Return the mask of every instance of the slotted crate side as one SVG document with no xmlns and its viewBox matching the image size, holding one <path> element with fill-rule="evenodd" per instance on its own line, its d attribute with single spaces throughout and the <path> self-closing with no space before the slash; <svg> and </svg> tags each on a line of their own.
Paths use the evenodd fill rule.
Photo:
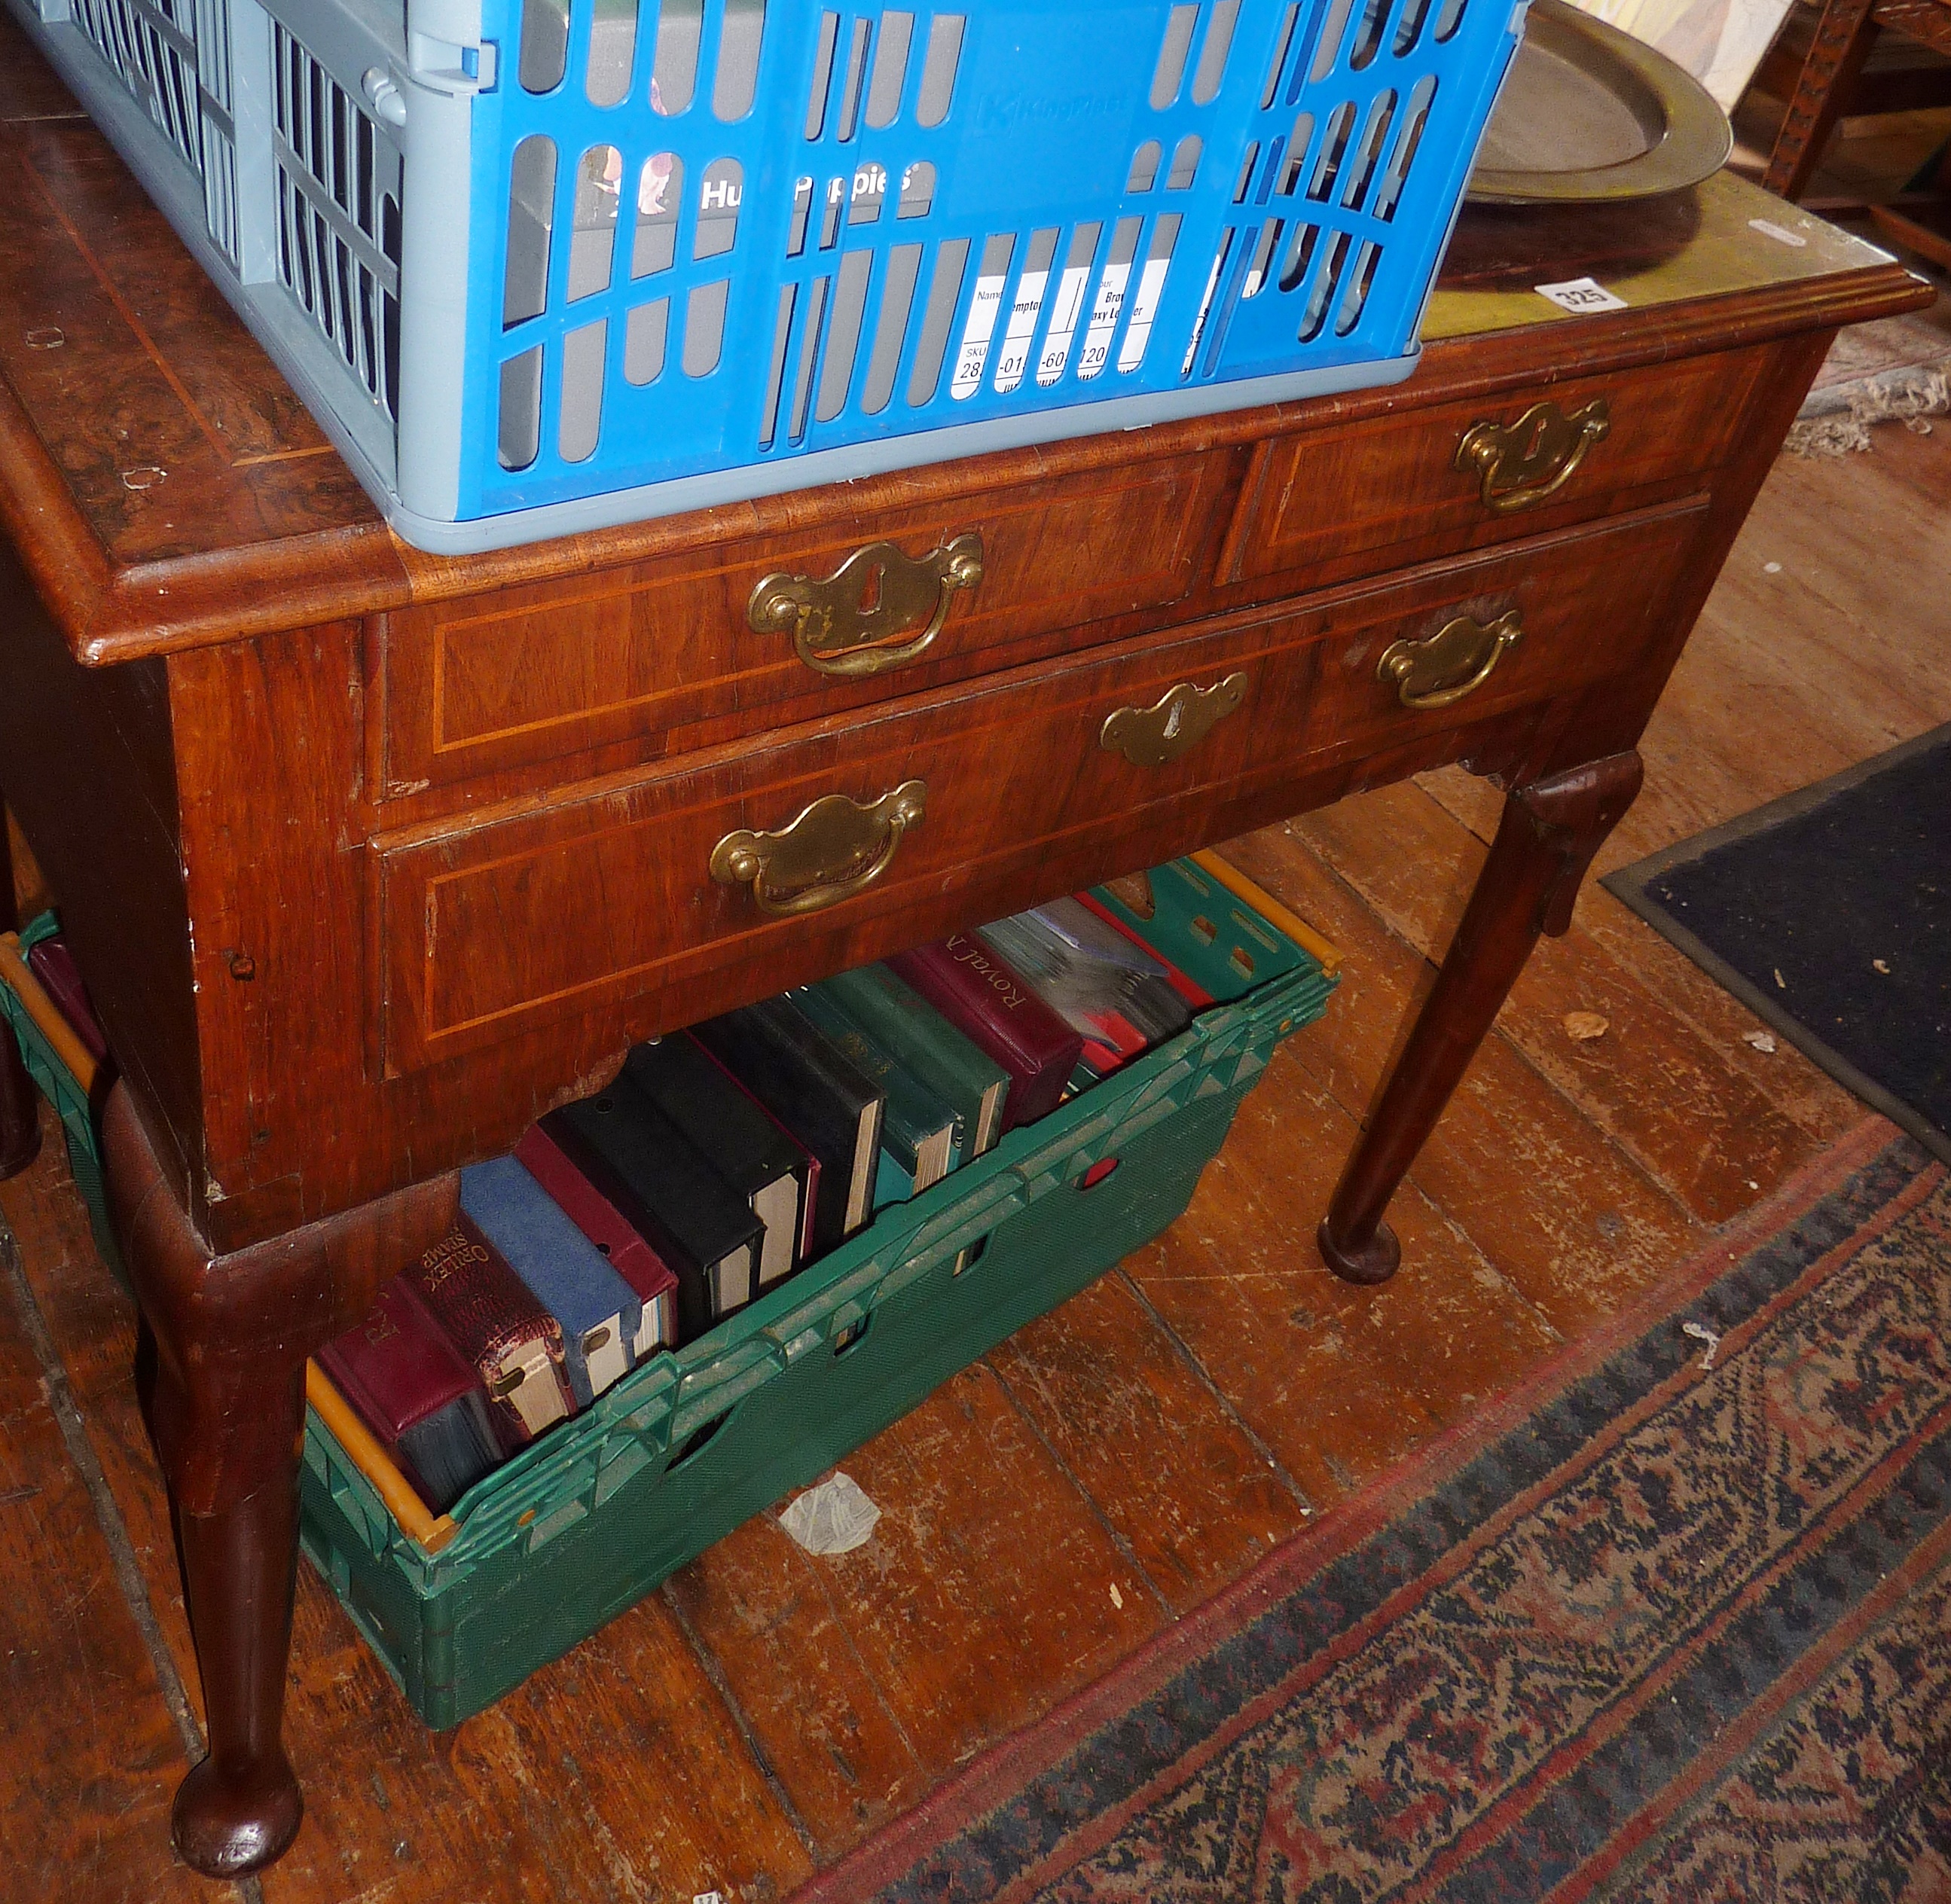
<svg viewBox="0 0 1951 1904">
<path fill-rule="evenodd" d="M 286 376 L 382 509 L 398 512 L 395 429 L 387 405 L 362 386 L 361 373 L 376 361 L 383 370 L 382 345 L 361 358 L 360 286 L 351 279 L 351 326 L 330 322 L 316 292 L 308 307 L 291 248 L 292 228 L 279 220 L 280 167 L 274 162 L 273 17 L 254 0 L 9 0 L 14 11 L 190 250 Z M 359 95 L 364 72 L 401 73 L 408 68 L 399 10 L 326 0 L 292 0 L 306 45 L 323 44 L 348 108 L 364 114 L 379 132 L 397 196 L 401 173 L 400 135 L 373 117 Z M 178 53 L 188 36 L 198 45 L 196 139 L 175 139 L 134 51 L 142 43 L 117 25 L 160 5 Z M 439 100 L 422 114 L 432 137 L 465 100 Z M 334 275 L 339 259 L 307 226 Z M 460 325 L 457 308 L 445 354 L 451 357 Z"/>
<path fill-rule="evenodd" d="M 467 412 L 459 448 L 459 513 L 467 517 L 689 477 L 713 501 L 743 465 L 738 494 L 813 478 L 785 465 L 819 456 L 823 477 L 1268 398 L 1259 379 L 1370 382 L 1406 372 L 1421 304 L 1520 17 L 1503 0 L 1090 0 L 1037 9 L 969 0 L 960 11 L 838 11 L 728 0 L 633 17 L 626 7 L 501 0 L 501 83 L 476 100 Z"/>
<path fill-rule="evenodd" d="M 228 0 L 39 0 L 39 21 L 49 26 L 71 21 L 80 43 L 101 59 L 145 113 L 162 145 L 197 180 L 203 201 L 204 233 L 233 269 L 239 262 L 239 190 L 233 117 L 233 46 Z"/>
<path fill-rule="evenodd" d="M 381 58 L 382 47 L 344 11 L 313 3 L 266 11 L 262 31 L 268 61 L 265 164 L 258 189 L 270 196 L 271 276 L 332 351 L 346 405 L 375 411 L 390 433 L 399 418 L 404 202 L 403 142 L 364 96 L 364 76 Z M 466 231 L 464 215 L 448 220 L 448 230 Z M 258 11 L 252 0 L 234 0 L 239 13 Z"/>
<path fill-rule="evenodd" d="M 200 173 L 202 158 L 196 14 L 189 0 L 73 0 L 68 12 L 90 45 L 145 111 L 183 164 Z"/>
</svg>

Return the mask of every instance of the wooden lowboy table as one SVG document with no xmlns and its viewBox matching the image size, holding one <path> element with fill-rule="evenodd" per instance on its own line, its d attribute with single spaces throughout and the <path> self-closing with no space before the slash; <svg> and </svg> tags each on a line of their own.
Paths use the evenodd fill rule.
<svg viewBox="0 0 1951 1904">
<path fill-rule="evenodd" d="M 198 1869 L 234 1874 L 275 1859 L 298 1828 L 300 1792 L 279 1740 L 293 1585 L 303 1360 L 452 1219 L 458 1166 L 507 1150 L 539 1113 L 599 1085 L 631 1041 L 1415 772 L 1462 760 L 1507 790 L 1504 821 L 1441 976 L 1373 1110 L 1321 1230 L 1331 1267 L 1378 1281 L 1397 1259 L 1382 1213 L 1541 932 L 1563 930 L 1580 876 L 1640 784 L 1636 741 L 1835 328 L 1928 302 L 1930 292 L 1884 257 L 1729 178 L 1640 208 L 1465 215 L 1409 383 L 1372 393 L 1069 443 L 463 560 L 426 557 L 393 538 L 318 430 L 11 23 L 0 27 L 0 782 L 53 886 L 121 1068 L 103 1116 L 111 1208 L 145 1317 L 137 1374 L 175 1511 L 212 1745 L 177 1797 L 176 1842 Z M 886 542 L 879 607 L 851 646 L 845 622 L 798 614 L 857 550 Z M 0 1078 L 0 1166 L 31 1153 L 33 1109 L 11 1057 Z M 1629 307 L 1575 319 L 1530 288 L 1590 275 Z M 880 672 L 832 671 L 907 648 L 945 601 L 937 638 Z"/>
</svg>

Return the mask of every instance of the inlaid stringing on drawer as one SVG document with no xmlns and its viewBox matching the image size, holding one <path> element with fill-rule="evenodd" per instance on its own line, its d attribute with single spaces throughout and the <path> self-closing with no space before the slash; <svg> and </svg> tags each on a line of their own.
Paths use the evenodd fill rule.
<svg viewBox="0 0 1951 1904">
<path fill-rule="evenodd" d="M 376 842 L 387 1068 L 397 1073 L 745 959 L 781 961 L 834 922 L 863 934 L 946 879 L 976 886 L 1031 866 L 1053 843 L 1113 844 L 1222 784 L 1256 797 L 1320 762 L 1497 716 L 1630 669 L 1656 632 L 1668 586 L 1705 510 L 1687 502 L 1537 538 L 1443 570 L 1350 589 L 932 694 L 569 790 L 460 830 L 425 826 Z M 1410 707 L 1379 663 L 1394 645 L 1428 641 L 1459 615 L 1520 619 L 1524 637 L 1455 706 Z M 821 807 L 849 823 L 810 856 L 794 829 Z M 768 856 L 783 872 L 767 905 L 756 899 Z"/>
<path fill-rule="evenodd" d="M 982 492 L 917 515 L 860 524 L 844 538 L 732 545 L 707 557 L 669 560 L 573 584 L 507 590 L 489 615 L 435 605 L 389 616 L 385 634 L 385 788 L 389 798 L 516 769 L 523 784 L 546 784 L 729 736 L 700 729 L 769 728 L 1103 639 L 1090 626 L 1122 615 L 1169 610 L 1198 588 L 1224 486 L 1217 459 L 1184 456 L 1082 478 Z M 865 545 L 889 541 L 916 559 L 979 537 L 981 579 L 954 595 L 938 638 L 910 666 L 858 680 L 835 676 L 801 660 L 788 625 L 757 632 L 749 620 L 757 585 L 773 575 L 830 578 Z M 605 748 L 629 749 L 629 758 L 578 760 Z"/>
<path fill-rule="evenodd" d="M 1757 349 L 1701 358 L 1684 364 L 1599 376 L 1375 417 L 1354 424 L 1270 439 L 1259 446 L 1219 559 L 1216 580 L 1221 587 L 1289 578 L 1290 585 L 1313 585 L 1400 567 L 1441 548 L 1484 547 L 1697 488 L 1737 450 L 1768 357 Z M 1494 430 L 1509 431 L 1500 454 L 1486 456 Z M 1527 468 L 1523 450 L 1534 445 L 1544 452 Z M 1552 411 L 1569 426 L 1547 432 Z M 1487 465 L 1496 467 L 1486 503 Z"/>
</svg>

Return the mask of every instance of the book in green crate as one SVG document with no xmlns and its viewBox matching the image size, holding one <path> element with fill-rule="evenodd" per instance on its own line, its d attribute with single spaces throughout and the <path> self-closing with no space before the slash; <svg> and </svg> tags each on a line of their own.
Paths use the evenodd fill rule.
<svg viewBox="0 0 1951 1904">
<path fill-rule="evenodd" d="M 1000 1135 L 1010 1078 L 1003 1069 L 885 964 L 876 963 L 836 975 L 810 989 L 825 994 L 948 1106 L 956 1116 L 955 1144 L 959 1162 L 966 1163 L 992 1147 Z"/>
<path fill-rule="evenodd" d="M 875 1036 L 826 986 L 815 985 L 789 994 L 792 1001 L 885 1094 L 886 1107 L 882 1135 L 882 1157 L 875 1200 L 876 1210 L 918 1194 L 941 1180 L 963 1160 L 955 1140 L 958 1120 L 952 1106 L 918 1078 L 886 1038 Z"/>
</svg>

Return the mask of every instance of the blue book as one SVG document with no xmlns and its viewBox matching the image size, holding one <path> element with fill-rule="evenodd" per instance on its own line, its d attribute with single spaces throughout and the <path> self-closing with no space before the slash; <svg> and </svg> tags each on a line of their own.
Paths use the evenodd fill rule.
<svg viewBox="0 0 1951 1904">
<path fill-rule="evenodd" d="M 509 1156 L 461 1172 L 461 1206 L 536 1298 L 561 1325 L 570 1384 L 579 1406 L 585 1408 L 632 1366 L 629 1344 L 637 1341 L 641 1322 L 640 1298 L 518 1160 Z"/>
</svg>

